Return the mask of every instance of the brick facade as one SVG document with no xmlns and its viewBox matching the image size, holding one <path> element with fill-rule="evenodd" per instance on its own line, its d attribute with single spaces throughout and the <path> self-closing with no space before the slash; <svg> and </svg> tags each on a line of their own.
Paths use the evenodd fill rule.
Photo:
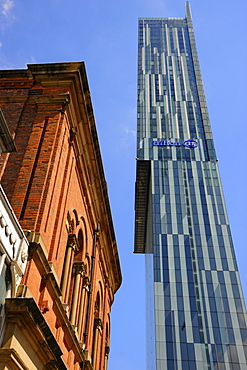
<svg viewBox="0 0 247 370">
<path fill-rule="evenodd" d="M 66 63 L 29 65 L 27 70 L 0 71 L 0 105 L 15 141 L 18 153 L 10 154 L 3 154 L 0 159 L 0 172 L 1 184 L 29 241 L 29 256 L 26 271 L 15 299 L 5 301 L 10 323 L 14 318 L 13 312 L 29 310 L 30 314 L 26 320 L 44 320 L 43 326 L 50 330 L 55 342 L 55 347 L 61 350 L 56 353 L 43 331 L 41 336 L 46 343 L 48 349 L 34 352 L 33 357 L 26 347 L 19 354 L 20 358 L 27 356 L 34 369 L 57 368 L 106 370 L 109 350 L 110 312 L 115 293 L 121 283 L 121 274 L 118 255 L 103 168 L 84 63 Z M 13 337 L 9 324 L 1 351 L 12 349 Z M 30 334 L 23 333 L 29 346 L 41 345 L 36 335 L 36 343 L 32 342 Z M 16 326 L 21 325 L 17 319 Z"/>
</svg>

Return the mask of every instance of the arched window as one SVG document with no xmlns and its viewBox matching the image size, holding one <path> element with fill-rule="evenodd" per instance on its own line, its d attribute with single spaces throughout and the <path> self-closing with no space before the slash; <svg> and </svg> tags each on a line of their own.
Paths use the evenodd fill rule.
<svg viewBox="0 0 247 370">
<path fill-rule="evenodd" d="M 83 245 L 84 253 L 87 254 L 88 252 L 88 240 L 87 229 L 86 222 L 83 216 L 80 216 L 80 223 L 82 231 L 83 239 Z"/>
<path fill-rule="evenodd" d="M 78 245 L 77 240 L 74 234 L 69 234 L 66 249 L 64 262 L 62 274 L 61 285 L 61 289 L 64 303 L 65 303 L 69 304 L 70 298 L 70 291 L 72 279 L 72 274 L 75 255 L 78 250 Z"/>
<path fill-rule="evenodd" d="M 89 285 L 90 280 L 89 276 L 90 270 L 90 259 L 87 255 L 84 246 L 85 242 L 84 231 L 85 225 L 79 221 L 83 218 L 79 218 L 75 209 L 69 215 L 67 222 L 70 227 L 69 231 L 74 233 L 69 233 L 64 262 L 61 283 L 61 289 L 63 297 L 63 300 L 69 310 L 69 316 L 71 323 L 77 331 L 80 340 L 83 340 L 83 329 L 85 324 L 86 308 L 88 299 Z M 82 231 L 81 225 L 83 227 Z"/>
<path fill-rule="evenodd" d="M 84 241 L 82 229 L 79 229 L 78 234 L 78 241 L 79 249 L 81 252 L 81 259 L 82 257 L 82 253 L 84 250 Z"/>
<path fill-rule="evenodd" d="M 80 340 L 82 341 L 83 339 L 83 330 L 85 323 L 86 308 L 86 304 L 88 300 L 89 282 L 89 277 L 86 275 L 84 275 L 82 283 L 82 287 L 81 296 L 79 307 L 78 318 L 77 324 L 78 330 L 78 335 Z"/>
<path fill-rule="evenodd" d="M 83 231 L 79 229 L 77 237 L 78 250 L 75 254 L 73 268 L 72 283 L 73 285 L 71 303 L 71 311 L 70 318 L 72 325 L 77 326 L 77 330 L 80 338 L 82 329 L 85 301 L 86 297 L 86 293 L 88 290 L 89 282 L 89 278 L 85 275 L 89 270 L 87 267 L 87 263 L 84 263 L 83 261 L 85 257 Z"/>
<path fill-rule="evenodd" d="M 73 283 L 74 281 L 73 288 L 72 298 L 71 301 L 72 301 L 71 305 L 70 320 L 72 324 L 77 326 L 78 322 L 78 317 L 80 313 L 80 303 L 83 298 L 82 296 L 83 290 L 83 278 L 85 274 L 85 266 L 83 262 L 74 262 L 73 269 L 74 270 L 73 275 Z"/>
<path fill-rule="evenodd" d="M 94 307 L 94 320 L 93 337 L 92 356 L 92 363 L 95 368 L 96 366 L 96 362 L 98 357 L 97 354 L 99 346 L 99 341 L 102 334 L 102 322 L 100 316 L 101 311 L 101 307 L 100 294 L 98 290 L 97 294 Z"/>
<path fill-rule="evenodd" d="M 97 294 L 97 295 L 94 307 L 94 318 L 99 318 L 100 316 L 100 295 L 98 291 Z"/>
<path fill-rule="evenodd" d="M 73 211 L 73 218 L 75 221 L 75 227 L 77 227 L 80 223 L 80 222 L 77 211 L 76 210 L 75 208 Z"/>
<path fill-rule="evenodd" d="M 110 353 L 109 338 L 109 324 L 107 321 L 106 325 L 105 334 L 105 338 L 104 355 L 104 370 L 106 370 L 107 369 L 109 353 Z M 108 317 L 109 319 L 109 315 L 108 313 Z"/>
</svg>

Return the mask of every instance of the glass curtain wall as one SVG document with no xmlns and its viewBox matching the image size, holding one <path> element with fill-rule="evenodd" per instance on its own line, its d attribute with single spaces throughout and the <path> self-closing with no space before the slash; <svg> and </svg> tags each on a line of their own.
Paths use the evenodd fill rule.
<svg viewBox="0 0 247 370">
<path fill-rule="evenodd" d="M 147 370 L 201 370 L 205 369 L 230 370 L 247 370 L 247 344 L 246 313 L 221 184 L 205 98 L 196 48 L 189 3 L 186 2 L 186 18 L 139 18 L 138 59 L 138 115 L 135 242 L 135 253 L 146 253 L 147 302 L 148 320 L 147 345 L 148 353 Z"/>
</svg>

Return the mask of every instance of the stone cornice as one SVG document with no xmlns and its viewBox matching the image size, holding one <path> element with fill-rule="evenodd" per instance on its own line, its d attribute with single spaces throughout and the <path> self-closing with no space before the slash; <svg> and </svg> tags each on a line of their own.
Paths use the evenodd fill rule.
<svg viewBox="0 0 247 370">
<path fill-rule="evenodd" d="M 22 333 L 33 347 L 39 348 L 38 355 L 49 367 L 49 363 L 52 363 L 53 369 L 64 370 L 68 369 L 61 358 L 62 352 L 56 340 L 33 298 L 15 298 L 13 299 L 6 299 L 6 306 L 7 320 L 8 324 L 20 326 L 19 327 Z M 17 342 L 18 338 L 16 338 Z"/>
<path fill-rule="evenodd" d="M 12 369 L 29 370 L 29 368 L 28 368 L 20 357 L 16 350 L 12 349 L 8 349 L 4 348 L 5 349 L 0 348 L 0 364 L 3 364 L 7 366 L 7 369 Z"/>
</svg>

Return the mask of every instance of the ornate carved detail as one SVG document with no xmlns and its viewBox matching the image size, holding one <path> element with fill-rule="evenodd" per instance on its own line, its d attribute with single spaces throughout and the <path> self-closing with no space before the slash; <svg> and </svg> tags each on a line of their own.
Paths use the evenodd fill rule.
<svg viewBox="0 0 247 370">
<path fill-rule="evenodd" d="M 6 226 L 7 224 L 6 225 L 6 220 L 4 218 L 2 214 L 0 216 L 0 225 L 2 228 Z"/>
<path fill-rule="evenodd" d="M 28 252 L 27 247 L 26 249 L 23 245 L 22 247 L 21 252 L 21 260 L 23 263 L 27 260 L 28 256 Z"/>
<path fill-rule="evenodd" d="M 10 234 L 10 229 L 8 225 L 6 225 L 5 228 L 5 235 L 8 237 Z"/>
<path fill-rule="evenodd" d="M 22 272 L 19 266 L 16 261 L 11 261 L 10 265 L 11 277 L 11 298 L 15 298 L 16 296 L 17 289 L 21 281 L 22 276 Z"/>
<path fill-rule="evenodd" d="M 82 277 L 85 273 L 85 264 L 82 262 L 74 262 L 73 266 L 75 274 L 78 275 L 79 273 Z"/>
<path fill-rule="evenodd" d="M 110 348 L 111 347 L 107 346 L 105 348 L 105 356 L 108 357 L 110 352 Z"/>
<path fill-rule="evenodd" d="M 106 287 L 108 287 L 110 283 L 109 282 L 109 277 L 105 275 L 104 276 L 104 282 Z"/>
<path fill-rule="evenodd" d="M 97 329 L 100 330 L 102 329 L 102 320 L 99 318 L 95 318 L 94 321 L 94 329 L 97 330 Z"/>
<path fill-rule="evenodd" d="M 72 248 L 75 252 L 75 253 L 79 251 L 79 247 L 76 236 L 75 234 L 69 234 L 68 238 L 67 247 L 68 248 Z"/>
<path fill-rule="evenodd" d="M 15 244 L 16 240 L 16 238 L 14 237 L 12 233 L 9 235 L 9 240 L 11 245 L 14 244 Z"/>
<path fill-rule="evenodd" d="M 67 247 L 69 248 L 73 248 L 71 249 L 74 250 L 76 249 L 76 243 L 74 241 L 70 240 L 71 241 L 68 241 Z"/>
<path fill-rule="evenodd" d="M 73 220 L 69 220 L 68 222 L 69 228 L 69 233 L 73 233 L 74 228 L 74 224 Z"/>
<path fill-rule="evenodd" d="M 83 289 L 84 287 L 87 291 L 88 290 L 90 282 L 89 277 L 85 275 L 83 278 Z"/>
</svg>

